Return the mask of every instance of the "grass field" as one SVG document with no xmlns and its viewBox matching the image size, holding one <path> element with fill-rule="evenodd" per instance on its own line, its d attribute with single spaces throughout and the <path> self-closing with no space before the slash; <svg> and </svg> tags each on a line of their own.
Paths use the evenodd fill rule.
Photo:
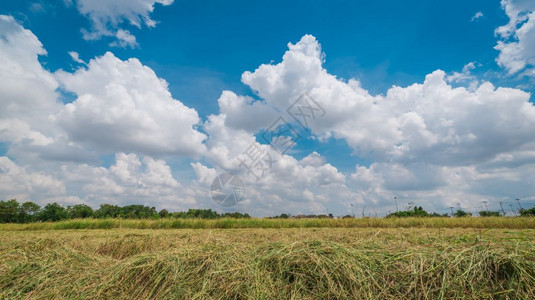
<svg viewBox="0 0 535 300">
<path fill-rule="evenodd" d="M 429 218 L 415 217 L 413 218 L 382 218 L 312 219 L 264 219 L 260 218 L 242 219 L 234 219 L 226 218 L 209 220 L 205 219 L 180 219 L 170 218 L 154 220 L 114 219 L 79 219 L 56 222 L 43 222 L 24 224 L 0 224 L 0 230 L 52 230 L 75 229 L 105 229 L 120 228 L 143 229 L 207 229 L 250 228 L 409 228 L 413 227 L 426 228 L 488 228 L 535 229 L 535 217 L 516 217 L 512 218 L 504 217 L 468 218 Z"/>
<path fill-rule="evenodd" d="M 468 218 L 464 219 L 426 219 L 304 220 L 181 220 L 180 226 L 172 220 L 139 221 L 117 220 L 96 220 L 14 225 L 6 224 L 0 226 L 0 299 L 49 298 L 145 299 L 152 298 L 175 299 L 459 299 L 535 299 L 535 233 L 533 219 L 498 218 L 490 225 L 490 218 Z M 251 228 L 219 229 L 215 227 L 246 227 L 247 223 Z M 153 229 L 187 227 L 200 229 Z M 103 224 L 109 229 L 97 229 Z"/>
</svg>

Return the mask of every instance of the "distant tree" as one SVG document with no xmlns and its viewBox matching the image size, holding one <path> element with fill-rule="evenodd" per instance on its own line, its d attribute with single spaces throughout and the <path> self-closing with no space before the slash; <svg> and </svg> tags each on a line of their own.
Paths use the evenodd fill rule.
<svg viewBox="0 0 535 300">
<path fill-rule="evenodd" d="M 155 207 L 149 207 L 141 205 L 129 205 L 121 208 L 120 209 L 120 217 L 130 219 L 153 218 L 158 218 L 159 216 L 157 212 Z"/>
<path fill-rule="evenodd" d="M 62 206 L 55 202 L 54 203 L 50 203 L 45 206 L 38 216 L 38 220 L 43 221 L 57 221 L 69 218 L 69 215 L 66 209 Z"/>
<path fill-rule="evenodd" d="M 16 199 L 12 199 L 10 200 L 4 201 L 0 201 L 0 222 L 5 223 L 13 223 L 18 222 L 19 216 L 20 207 L 19 204 Z"/>
<path fill-rule="evenodd" d="M 432 213 L 428 216 L 433 217 L 449 217 L 449 214 L 447 213 L 441 214 L 434 212 Z"/>
<path fill-rule="evenodd" d="M 535 216 L 535 207 L 533 207 L 529 209 L 520 209 L 519 213 L 520 213 L 521 216 Z"/>
<path fill-rule="evenodd" d="M 18 222 L 25 223 L 29 222 L 33 222 L 37 220 L 37 217 L 41 210 L 40 206 L 33 202 L 29 201 L 21 204 L 19 211 Z"/>
<path fill-rule="evenodd" d="M 119 206 L 115 205 L 106 204 L 102 204 L 99 209 L 95 210 L 93 215 L 97 218 L 115 218 L 119 216 L 121 212 L 121 208 Z"/>
<path fill-rule="evenodd" d="M 220 217 L 220 216 L 217 212 L 210 209 L 189 209 L 185 214 L 186 219 L 187 218 L 194 218 L 211 219 L 215 219 Z"/>
<path fill-rule="evenodd" d="M 479 214 L 482 218 L 483 217 L 500 216 L 500 212 L 498 211 L 489 211 L 483 210 L 485 211 L 480 211 Z"/>
<path fill-rule="evenodd" d="M 472 215 L 472 214 L 463 210 L 460 209 L 458 210 L 454 213 L 454 217 L 467 217 Z"/>
<path fill-rule="evenodd" d="M 168 216 L 169 215 L 169 211 L 165 209 L 163 209 L 158 212 L 160 213 L 158 213 L 161 218 L 164 218 Z"/>
<path fill-rule="evenodd" d="M 221 217 L 228 218 L 242 219 L 245 218 L 252 218 L 246 213 L 242 213 L 244 214 L 237 212 L 234 212 L 230 213 L 223 213 L 221 216 Z"/>
<path fill-rule="evenodd" d="M 83 204 L 78 204 L 76 205 L 67 207 L 67 210 L 69 214 L 69 217 L 73 219 L 80 218 L 87 218 L 92 217 L 94 212 L 92 208 L 90 206 Z"/>
<path fill-rule="evenodd" d="M 429 213 L 427 212 L 420 206 L 421 207 L 415 207 L 411 210 L 395 212 L 396 213 L 392 213 L 386 216 L 387 218 L 390 217 L 425 217 L 429 216 Z"/>
</svg>

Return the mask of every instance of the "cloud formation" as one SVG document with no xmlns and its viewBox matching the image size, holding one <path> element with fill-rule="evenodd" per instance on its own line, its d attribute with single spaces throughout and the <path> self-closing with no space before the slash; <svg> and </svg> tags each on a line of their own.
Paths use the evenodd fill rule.
<svg viewBox="0 0 535 300">
<path fill-rule="evenodd" d="M 140 61 L 134 58 L 123 61 L 114 56 L 110 51 L 104 55 L 91 60 L 86 68 L 82 67 L 73 73 L 59 71 L 56 75 L 63 88 L 76 94 L 77 98 L 74 102 L 65 105 L 55 118 L 72 140 L 89 146 L 98 150 L 111 152 L 130 151 L 151 155 L 200 155 L 204 150 L 203 142 L 205 135 L 196 130 L 194 126 L 200 124 L 200 118 L 195 110 L 172 98 L 165 80 L 158 78 L 152 69 L 142 65 Z"/>
<path fill-rule="evenodd" d="M 128 30 L 121 27 L 126 23 L 139 29 L 143 26 L 149 27 L 155 27 L 157 22 L 151 19 L 150 15 L 153 11 L 156 3 L 164 6 L 171 5 L 174 0 L 102 0 L 98 1 L 88 0 L 76 0 L 78 11 L 85 16 L 91 21 L 91 29 L 82 29 L 84 39 L 89 40 L 97 40 L 103 37 L 111 37 L 115 39 L 110 45 L 120 47 L 137 47 L 137 42 L 135 36 Z"/>
<path fill-rule="evenodd" d="M 501 26 L 496 29 L 496 34 L 500 39 L 495 47 L 500 53 L 496 60 L 499 66 L 505 68 L 510 75 L 522 72 L 523 75 L 531 76 L 535 76 L 535 2 L 527 0 L 501 0 L 502 7 L 509 18 L 509 22 L 505 25 Z"/>
<path fill-rule="evenodd" d="M 527 197 L 534 194 L 535 140 L 535 110 L 528 93 L 516 89 L 496 87 L 488 82 L 482 82 L 470 73 L 476 64 L 468 63 L 462 72 L 449 75 L 439 69 L 426 75 L 421 81 L 405 87 L 393 86 L 383 95 L 373 95 L 361 85 L 358 79 L 342 80 L 324 68 L 325 57 L 320 44 L 313 35 L 305 35 L 297 43 L 290 43 L 280 62 L 260 65 L 256 70 L 242 73 L 242 80 L 257 96 L 251 97 L 224 90 L 218 100 L 219 112 L 201 119 L 194 108 L 188 107 L 171 95 L 166 81 L 136 58 L 123 60 L 108 52 L 85 63 L 73 52 L 70 56 L 81 63 L 75 71 L 50 73 L 39 63 L 38 56 L 47 54 L 36 36 L 8 16 L 0 16 L 0 101 L 4 109 L 0 113 L 0 141 L 9 145 L 6 155 L 0 157 L 0 199 L 15 197 L 41 202 L 86 203 L 95 206 L 103 202 L 122 204 L 138 203 L 170 209 L 186 209 L 194 207 L 219 208 L 209 197 L 208 189 L 215 175 L 225 171 L 237 173 L 246 180 L 246 200 L 234 209 L 260 216 L 288 213 L 327 213 L 327 209 L 337 215 L 350 213 L 349 203 L 358 204 L 360 213 L 375 209 L 384 213 L 395 208 L 392 200 L 395 195 L 402 202 L 414 201 L 429 209 L 440 209 L 460 202 L 464 207 L 476 205 L 483 199 L 500 200 L 504 197 Z M 335 138 L 348 144 L 355 156 L 372 161 L 369 165 L 354 164 L 349 172 L 342 172 L 319 151 L 295 150 L 279 153 L 262 140 L 261 133 L 279 116 L 292 120 L 287 110 L 305 90 L 325 111 L 325 115 L 306 121 L 311 136 L 305 137 L 329 144 Z M 270 156 L 270 167 L 258 180 L 250 175 L 239 158 L 251 147 Z M 63 91 L 74 93 L 74 102 L 64 104 L 59 100 Z M 469 88 L 451 86 L 465 81 L 474 82 Z M 189 161 L 177 163 L 177 158 Z"/>
</svg>

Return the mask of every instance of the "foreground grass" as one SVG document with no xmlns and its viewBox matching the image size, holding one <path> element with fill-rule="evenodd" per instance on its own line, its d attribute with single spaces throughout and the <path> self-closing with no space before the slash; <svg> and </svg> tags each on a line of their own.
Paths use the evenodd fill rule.
<svg viewBox="0 0 535 300">
<path fill-rule="evenodd" d="M 422 228 L 499 228 L 522 229 L 535 229 L 535 217 L 518 217 L 512 218 L 504 217 L 466 218 L 445 218 L 361 218 L 355 219 L 351 218 L 345 219 L 262 219 L 258 218 L 246 219 L 216 219 L 212 220 L 200 219 L 170 219 L 148 220 L 108 219 L 79 219 L 56 222 L 44 222 L 24 224 L 0 224 L 0 230 L 51 230 L 74 229 L 105 229 L 120 228 L 143 229 L 170 229 L 187 228 L 191 229 L 262 228 L 321 228 L 325 227 L 332 228 L 409 228 L 413 227 Z"/>
<path fill-rule="evenodd" d="M 163 299 L 417 299 L 535 299 L 535 230 L 527 229 L 421 228 L 300 228 L 278 229 L 238 229 L 234 230 L 212 229 L 150 230 L 121 228 L 110 230 L 16 231 L 1 231 L 0 258 L 0 299 L 40 298 Z"/>
</svg>

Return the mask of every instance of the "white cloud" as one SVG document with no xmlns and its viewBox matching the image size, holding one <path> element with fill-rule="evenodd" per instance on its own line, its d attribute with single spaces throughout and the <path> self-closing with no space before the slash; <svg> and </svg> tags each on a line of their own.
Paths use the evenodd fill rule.
<svg viewBox="0 0 535 300">
<path fill-rule="evenodd" d="M 260 100 L 226 91 L 219 98 L 219 113 L 208 117 L 202 125 L 196 111 L 173 98 L 165 81 L 135 58 L 122 60 L 109 53 L 91 60 L 73 73 L 62 71 L 52 75 L 42 67 L 37 58 L 47 53 L 37 38 L 10 17 L 2 16 L 0 20 L 0 101 L 4 108 L 0 112 L 0 141 L 9 143 L 8 156 L 0 158 L 0 183 L 1 197 L 96 205 L 105 202 L 123 205 L 137 203 L 176 210 L 197 207 L 219 208 L 209 197 L 208 188 L 217 173 L 227 171 L 238 173 L 246 182 L 246 200 L 235 209 L 258 215 L 271 215 L 283 213 L 327 213 L 327 208 L 336 215 L 350 213 L 349 203 L 358 204 L 358 210 L 393 209 L 393 195 L 401 202 L 414 201 L 425 207 L 443 208 L 460 202 L 467 207 L 484 199 L 501 199 L 511 193 L 518 197 L 526 197 L 534 193 L 532 170 L 535 166 L 535 109 L 528 94 L 517 89 L 497 88 L 487 82 L 477 83 L 469 88 L 453 87 L 449 84 L 478 80 L 471 73 L 475 63 L 466 64 L 462 71 L 448 75 L 440 69 L 427 75 L 423 81 L 406 87 L 393 87 L 384 95 L 371 95 L 356 79 L 340 80 L 322 67 L 325 59 L 320 45 L 313 36 L 308 35 L 289 47 L 281 62 L 261 65 L 256 71 L 243 73 L 242 80 L 256 92 Z M 258 143 L 255 133 L 270 125 L 279 114 L 290 120 L 286 110 L 305 90 L 326 112 L 308 123 L 313 135 L 326 143 L 331 138 L 342 139 L 359 155 L 374 160 L 369 166 L 356 166 L 353 173 L 342 173 L 317 151 L 296 160 L 291 151 L 281 155 L 267 145 Z M 269 153 L 273 160 L 271 168 L 257 181 L 247 173 L 238 157 L 252 145 Z M 197 176 L 195 180 L 175 178 L 172 167 L 165 160 L 177 156 L 201 157 L 202 161 L 188 161 L 191 170 L 184 177 Z M 58 81 L 63 88 L 76 94 L 76 101 L 65 105 L 57 101 Z M 111 167 L 101 167 L 96 157 L 115 153 L 115 161 Z M 71 57 L 76 61 L 80 57 L 72 52 Z"/>
<path fill-rule="evenodd" d="M 84 61 L 80 59 L 79 55 L 80 54 L 74 51 L 70 51 L 68 52 L 73 61 L 74 61 L 81 64 L 85 64 L 85 62 Z"/>
<path fill-rule="evenodd" d="M 479 11 L 477 12 L 472 16 L 470 21 L 473 22 L 485 16 L 484 15 L 481 11 Z"/>
<path fill-rule="evenodd" d="M 147 156 L 141 158 L 135 154 L 116 153 L 115 158 L 115 163 L 108 168 L 91 166 L 86 164 L 76 165 L 62 165 L 61 170 L 61 175 L 70 187 L 76 191 L 82 200 L 95 206 L 104 203 L 112 203 L 120 205 L 125 205 L 134 203 L 176 210 L 185 209 L 197 206 L 197 200 L 203 191 L 194 187 L 183 186 L 173 177 L 171 169 L 164 160 L 157 160 Z"/>
<path fill-rule="evenodd" d="M 172 98 L 165 81 L 157 77 L 151 69 L 141 64 L 139 60 L 133 58 L 123 62 L 108 51 L 104 56 L 93 59 L 88 63 L 87 68 L 80 68 L 75 73 L 57 72 L 57 78 L 65 89 L 74 92 L 78 97 L 74 102 L 66 105 L 56 118 L 72 140 L 82 143 L 99 150 L 112 152 L 131 151 L 152 155 L 198 155 L 204 151 L 203 141 L 206 136 L 193 128 L 200 120 L 195 110 Z"/>
<path fill-rule="evenodd" d="M 277 116 L 276 112 L 271 108 L 267 106 L 262 101 L 255 101 L 252 98 L 244 96 L 239 96 L 230 91 L 223 91 L 218 101 L 220 108 L 220 112 L 225 115 L 225 124 L 231 128 L 247 130 L 247 132 L 254 133 L 269 126 Z"/>
<path fill-rule="evenodd" d="M 495 47 L 500 53 L 496 60 L 499 65 L 507 70 L 510 75 L 517 73 L 523 70 L 523 74 L 530 76 L 534 75 L 535 57 L 535 2 L 528 0 L 501 0 L 502 7 L 509 18 L 509 23 L 496 29 L 496 34 L 501 38 Z"/>
<path fill-rule="evenodd" d="M 46 203 L 52 198 L 64 195 L 66 190 L 64 184 L 60 181 L 46 174 L 28 171 L 25 168 L 18 165 L 7 157 L 1 155 L 0 160 L 0 200 L 15 198 L 20 201 L 36 201 L 42 203 Z"/>
<path fill-rule="evenodd" d="M 376 205 L 390 204 L 394 192 L 419 201 L 432 203 L 438 207 L 446 205 L 453 199 L 460 199 L 466 196 L 463 201 L 476 201 L 481 195 L 481 190 L 475 191 L 471 185 L 492 173 L 498 178 L 508 172 L 499 172 L 494 169 L 482 170 L 481 166 L 505 154 L 511 159 L 503 167 L 522 178 L 516 166 L 526 158 L 518 156 L 518 149 L 534 150 L 535 138 L 532 133 L 535 123 L 535 108 L 529 100 L 531 95 L 517 89 L 497 88 L 487 82 L 473 85 L 468 89 L 462 87 L 454 88 L 447 83 L 474 79 L 469 72 L 476 67 L 474 63 L 466 64 L 462 73 L 455 73 L 447 77 L 443 71 L 438 70 L 426 76 L 424 83 L 416 83 L 407 87 L 391 87 L 384 96 L 372 96 L 354 80 L 345 82 L 328 73 L 322 66 L 324 58 L 319 43 L 311 36 L 305 36 L 296 45 L 290 44 L 281 63 L 261 65 L 256 71 L 243 73 L 242 80 L 263 98 L 266 104 L 283 112 L 299 94 L 306 90 L 325 109 L 326 115 L 310 122 L 310 128 L 317 136 L 343 138 L 358 155 L 371 158 L 375 161 L 369 168 L 359 167 L 348 187 L 359 195 L 355 199 L 364 199 Z M 517 193 L 528 196 L 535 191 L 526 184 Z M 463 170 L 474 170 L 461 176 L 455 174 Z M 530 169 L 527 165 L 520 163 L 526 169 Z"/>
<path fill-rule="evenodd" d="M 136 38 L 127 30 L 120 28 L 126 22 L 139 29 L 144 25 L 148 27 L 155 27 L 157 22 L 151 19 L 150 15 L 153 11 L 156 3 L 164 6 L 171 5 L 174 0 L 103 0 L 99 1 L 89 0 L 77 0 L 77 8 L 79 12 L 90 19 L 92 28 L 89 30 L 82 30 L 83 35 L 85 40 L 95 40 L 100 39 L 105 36 L 114 37 L 118 40 L 111 43 L 110 46 L 127 47 L 133 47 L 137 46 Z"/>
<path fill-rule="evenodd" d="M 463 66 L 462 72 L 454 72 L 450 75 L 446 76 L 446 80 L 451 83 L 458 83 L 469 82 L 470 84 L 470 90 L 473 91 L 478 87 L 479 83 L 479 82 L 475 76 L 471 74 L 471 71 L 475 69 L 477 67 L 475 63 L 476 62 L 469 62 L 469 63 Z"/>
<path fill-rule="evenodd" d="M 0 112 L 0 117 L 11 117 L 15 116 L 27 119 L 39 118 L 39 115 L 45 114 L 58 108 L 56 89 L 58 84 L 52 75 L 42 68 L 37 56 L 47 54 L 41 43 L 33 33 L 20 25 L 10 16 L 0 15 L 0 89 L 2 93 L 0 100 L 3 109 Z M 32 108 L 31 112 L 27 112 L 30 107 Z"/>
<path fill-rule="evenodd" d="M 462 87 L 454 88 L 447 84 L 444 72 L 439 70 L 427 75 L 423 83 L 404 87 L 393 87 L 387 91 L 386 96 L 373 96 L 353 82 L 343 82 L 322 68 L 323 56 L 319 45 L 313 37 L 305 35 L 297 45 L 290 44 L 289 50 L 284 54 L 282 62 L 276 65 L 262 65 L 254 73 L 244 72 L 242 79 L 265 100 L 266 104 L 284 111 L 296 96 L 306 90 L 326 111 L 326 115 L 311 122 L 310 127 L 316 135 L 343 138 L 358 154 L 371 157 L 377 160 L 412 161 L 424 159 L 431 163 L 450 165 L 488 159 L 500 153 L 510 151 L 533 141 L 532 129 L 535 125 L 535 107 L 529 101 L 529 94 L 516 89 L 496 88 L 491 83 L 483 83 L 474 92 Z M 464 69 L 466 73 L 475 66 L 469 63 Z"/>
<path fill-rule="evenodd" d="M 58 83 L 52 74 L 43 68 L 38 60 L 38 56 L 46 55 L 46 51 L 36 36 L 16 22 L 13 17 L 0 15 L 0 107 L 0 141 L 10 143 L 8 154 L 19 159 L 26 157 L 28 162 L 44 151 L 50 153 L 52 148 L 64 150 L 70 147 L 64 143 L 59 147 L 55 147 L 56 140 L 61 138 L 61 133 L 55 125 L 50 118 L 62 109 L 62 105 L 58 100 L 58 95 L 56 91 Z"/>
</svg>

